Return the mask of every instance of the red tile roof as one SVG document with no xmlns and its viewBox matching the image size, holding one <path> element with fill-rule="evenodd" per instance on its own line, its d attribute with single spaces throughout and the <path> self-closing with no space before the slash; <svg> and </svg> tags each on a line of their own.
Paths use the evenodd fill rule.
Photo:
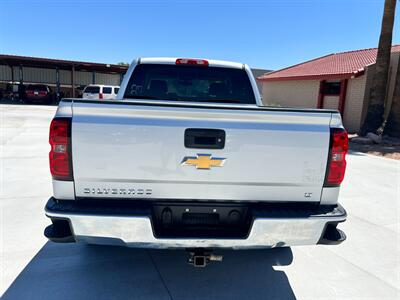
<svg viewBox="0 0 400 300">
<path fill-rule="evenodd" d="M 357 76 L 362 75 L 368 65 L 375 63 L 377 51 L 377 48 L 371 48 L 369 49 L 365 49 L 331 54 L 279 70 L 267 73 L 257 78 L 258 80 L 263 81 L 299 80 L 316 79 L 330 79 L 349 78 L 353 76 Z M 394 45 L 392 48 L 392 52 L 400 52 L 400 45 Z"/>
</svg>

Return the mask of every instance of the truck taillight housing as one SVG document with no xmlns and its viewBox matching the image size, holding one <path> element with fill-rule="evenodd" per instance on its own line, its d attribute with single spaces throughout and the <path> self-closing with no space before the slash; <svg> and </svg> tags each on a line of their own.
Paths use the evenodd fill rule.
<svg viewBox="0 0 400 300">
<path fill-rule="evenodd" d="M 49 154 L 50 171 L 53 179 L 58 180 L 70 181 L 73 180 L 72 171 L 71 143 L 71 118 L 56 118 L 52 120 L 50 127 L 49 140 L 51 147 Z"/>
<path fill-rule="evenodd" d="M 99 93 L 99 99 L 103 99 L 103 94 L 101 93 Z"/>
<path fill-rule="evenodd" d="M 345 129 L 337 128 L 331 128 L 330 144 L 330 148 L 328 160 L 328 164 L 324 187 L 339 186 L 344 178 L 346 167 L 346 155 L 348 151 L 348 137 L 347 133 Z"/>
</svg>

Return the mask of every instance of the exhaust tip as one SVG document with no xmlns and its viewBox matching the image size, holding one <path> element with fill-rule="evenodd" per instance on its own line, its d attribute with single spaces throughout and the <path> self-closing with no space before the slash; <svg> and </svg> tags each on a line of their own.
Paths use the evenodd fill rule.
<svg viewBox="0 0 400 300">
<path fill-rule="evenodd" d="M 51 218 L 52 224 L 46 227 L 44 231 L 44 233 L 45 237 L 49 239 L 51 241 L 58 243 L 70 243 L 75 242 L 71 229 L 70 224 L 68 220 L 52 219 Z"/>
<path fill-rule="evenodd" d="M 318 242 L 319 245 L 337 245 L 345 241 L 346 239 L 346 234 L 341 230 L 337 228 L 338 223 L 331 223 L 326 225 L 324 232 Z"/>
</svg>

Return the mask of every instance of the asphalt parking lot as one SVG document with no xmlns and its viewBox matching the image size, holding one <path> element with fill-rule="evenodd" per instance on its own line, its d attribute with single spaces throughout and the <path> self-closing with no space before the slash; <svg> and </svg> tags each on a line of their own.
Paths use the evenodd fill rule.
<svg viewBox="0 0 400 300">
<path fill-rule="evenodd" d="M 400 299 L 400 161 L 354 153 L 349 155 L 347 175 L 341 191 L 340 199 L 348 212 L 348 221 L 340 226 L 347 234 L 348 240 L 340 246 L 317 246 L 245 251 L 217 251 L 225 256 L 223 263 L 215 263 L 204 269 L 196 269 L 187 265 L 185 251 L 132 249 L 117 247 L 89 246 L 80 244 L 55 244 L 48 242 L 43 235 L 43 229 L 49 222 L 43 212 L 44 203 L 52 193 L 50 175 L 48 169 L 48 125 L 57 107 L 33 105 L 0 105 L 0 150 L 1 230 L 0 234 L 1 254 L 1 279 L 0 294 L 4 300 L 15 299 L 233 299 Z"/>
</svg>

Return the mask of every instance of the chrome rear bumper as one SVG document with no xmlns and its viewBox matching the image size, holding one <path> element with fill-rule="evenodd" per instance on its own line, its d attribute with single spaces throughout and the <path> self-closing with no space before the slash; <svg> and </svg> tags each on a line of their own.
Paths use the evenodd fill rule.
<svg viewBox="0 0 400 300">
<path fill-rule="evenodd" d="M 340 205 L 305 215 L 303 210 L 299 215 L 283 213 L 282 216 L 263 217 L 259 215 L 254 216 L 253 222 L 248 237 L 243 239 L 223 238 L 158 238 L 154 236 L 151 216 L 145 212 L 134 215 L 128 215 L 123 213 L 105 214 L 99 209 L 89 212 L 84 210 L 80 211 L 72 211 L 68 209 L 57 209 L 55 205 L 49 205 L 50 201 L 56 201 L 51 198 L 46 208 L 46 216 L 53 220 L 67 220 L 70 226 L 70 236 L 66 239 L 93 244 L 114 245 L 119 245 L 131 247 L 154 248 L 230 248 L 239 249 L 264 248 L 303 245 L 311 245 L 320 243 L 327 244 L 331 243 L 326 238 L 327 228 L 336 230 L 336 225 L 346 220 L 346 212 Z M 336 239 L 332 244 L 343 242 L 345 238 L 344 233 L 340 239 Z M 63 201 L 69 206 L 76 201 Z M 46 234 L 49 239 L 58 241 L 50 235 Z"/>
</svg>

